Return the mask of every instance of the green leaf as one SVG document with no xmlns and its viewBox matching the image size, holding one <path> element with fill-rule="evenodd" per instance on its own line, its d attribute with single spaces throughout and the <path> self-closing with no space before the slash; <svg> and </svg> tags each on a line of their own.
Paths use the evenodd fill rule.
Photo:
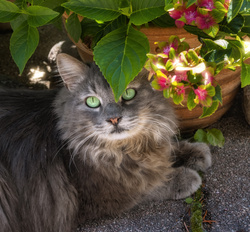
<svg viewBox="0 0 250 232">
<path fill-rule="evenodd" d="M 188 79 L 190 82 L 195 84 L 200 82 L 203 78 L 201 74 L 195 74 L 195 75 L 191 73 L 193 72 L 188 72 Z"/>
<path fill-rule="evenodd" d="M 239 30 L 240 31 L 244 24 L 244 17 L 241 15 L 237 15 L 234 19 L 230 21 L 230 23 L 225 22 L 227 21 L 222 21 L 224 22 L 220 24 L 220 31 L 226 32 L 227 33 L 238 34 Z"/>
<path fill-rule="evenodd" d="M 198 26 L 184 25 L 184 29 L 188 32 L 192 34 L 197 35 L 200 37 L 205 38 L 213 38 L 207 34 L 202 30 L 197 27 Z"/>
<path fill-rule="evenodd" d="M 244 46 L 243 45 L 240 41 L 234 40 L 228 40 L 229 43 L 232 48 L 232 53 L 227 57 L 232 58 L 233 58 L 233 62 L 234 61 L 242 60 L 243 56 L 243 55 L 245 52 Z"/>
<path fill-rule="evenodd" d="M 38 5 L 52 9 L 54 9 L 60 7 L 61 5 L 62 4 L 68 0 L 52 0 L 54 1 L 50 0 L 44 0 L 46 1 L 41 1 L 41 4 L 35 4 Z"/>
<path fill-rule="evenodd" d="M 192 5 L 198 1 L 194 0 L 188 0 L 186 8 L 190 7 Z"/>
<path fill-rule="evenodd" d="M 243 3 L 240 10 L 240 13 L 244 15 L 249 15 L 250 13 L 250 1 L 248 0 L 243 0 Z"/>
<path fill-rule="evenodd" d="M 199 62 L 199 58 L 197 54 L 194 50 L 190 49 L 187 53 L 187 57 L 188 59 L 192 66 L 193 65 L 197 65 Z"/>
<path fill-rule="evenodd" d="M 227 17 L 227 21 L 228 23 L 232 21 L 232 19 L 234 19 L 239 12 L 243 3 L 244 0 L 231 0 L 228 10 Z"/>
<path fill-rule="evenodd" d="M 187 204 L 191 204 L 193 201 L 194 200 L 190 197 L 189 197 L 185 199 L 185 201 Z"/>
<path fill-rule="evenodd" d="M 15 30 L 22 24 L 26 21 L 27 24 L 27 20 L 28 16 L 24 14 L 21 14 L 13 20 L 10 22 L 12 23 L 10 23 L 13 30 L 13 31 Z"/>
<path fill-rule="evenodd" d="M 215 95 L 213 96 L 213 100 L 215 101 L 218 100 L 222 105 L 223 103 L 221 90 L 221 88 L 218 84 L 215 88 Z"/>
<path fill-rule="evenodd" d="M 194 108 L 196 107 L 196 102 L 195 104 L 194 100 L 196 96 L 193 90 L 191 90 L 188 95 L 187 104 L 187 106 L 190 111 Z"/>
<path fill-rule="evenodd" d="M 241 30 L 241 31 L 250 35 L 250 15 L 245 15 L 244 17 L 245 23 L 244 21 L 244 25 Z"/>
<path fill-rule="evenodd" d="M 20 15 L 21 11 L 15 4 L 9 1 L 4 0 L 0 0 L 0 22 L 9 22 L 14 19 L 19 15 Z"/>
<path fill-rule="evenodd" d="M 88 19 L 89 18 L 84 18 L 81 23 L 82 27 L 82 36 L 84 42 L 85 35 L 87 38 L 91 37 L 91 47 L 94 48 L 97 43 L 102 38 L 107 34 L 114 30 L 126 25 L 126 17 L 123 15 L 119 16 L 119 17 L 112 21 L 103 23 L 98 23 L 94 20 Z"/>
<path fill-rule="evenodd" d="M 221 131 L 215 128 L 211 128 L 213 129 L 205 129 L 207 130 L 202 129 L 198 129 L 195 134 L 194 136 L 194 140 L 198 142 L 202 142 L 210 144 L 214 146 L 224 147 L 225 139 Z"/>
<path fill-rule="evenodd" d="M 209 107 L 203 107 L 203 113 L 200 117 L 200 118 L 204 118 L 212 115 L 217 109 L 219 105 L 219 101 L 213 101 L 212 105 Z"/>
<path fill-rule="evenodd" d="M 213 41 L 209 39 L 203 39 L 203 42 L 206 43 L 202 46 L 201 53 L 204 59 L 208 62 L 216 62 L 217 64 L 224 61 L 224 59 L 226 59 L 231 56 L 232 50 L 232 49 L 229 45 L 226 49 L 215 41 Z"/>
<path fill-rule="evenodd" d="M 223 147 L 225 142 L 225 139 L 221 131 L 215 128 L 211 129 L 207 129 L 207 140 L 210 144 L 214 146 Z"/>
<path fill-rule="evenodd" d="M 151 85 L 154 89 L 159 90 L 161 89 L 161 86 L 158 84 L 157 80 L 154 79 L 151 83 Z"/>
<path fill-rule="evenodd" d="M 215 9 L 212 10 L 211 14 L 215 20 L 216 23 L 220 23 L 224 18 L 227 11 L 226 10 L 223 4 L 219 1 L 215 1 L 214 6 L 215 4 Z"/>
<path fill-rule="evenodd" d="M 177 95 L 179 94 L 174 93 L 173 96 L 173 100 L 176 105 L 178 105 L 182 102 L 184 98 L 183 94 Z"/>
<path fill-rule="evenodd" d="M 209 84 L 211 86 L 209 86 L 206 88 L 208 96 L 209 96 L 213 97 L 215 94 L 215 87 L 211 85 Z"/>
<path fill-rule="evenodd" d="M 165 5 L 164 10 L 167 11 L 175 7 L 174 6 L 174 5 L 172 0 L 165 0 Z"/>
<path fill-rule="evenodd" d="M 59 15 L 59 13 L 52 10 L 50 8 L 38 6 L 31 6 L 27 8 L 26 11 L 28 15 L 28 24 L 32 27 L 38 27 L 46 24 L 53 19 Z"/>
<path fill-rule="evenodd" d="M 203 31 L 213 38 L 216 36 L 219 30 L 219 25 L 217 24 L 215 24 L 208 29 L 204 29 Z"/>
<path fill-rule="evenodd" d="M 153 24 L 159 27 L 174 27 L 175 25 L 175 20 L 171 17 L 170 16 L 168 12 L 166 12 L 166 13 L 157 18 L 153 20 L 152 21 Z"/>
<path fill-rule="evenodd" d="M 94 59 L 97 64 L 110 85 L 114 93 L 115 99 L 117 102 L 124 91 L 128 85 L 140 71 L 145 63 L 147 58 L 146 54 L 149 52 L 149 43 L 147 37 L 142 33 L 136 30 L 130 26 L 124 26 L 120 28 L 115 30 L 108 34 L 100 40 L 94 49 Z"/>
<path fill-rule="evenodd" d="M 163 96 L 168 99 L 170 96 L 170 89 L 164 89 L 163 92 Z"/>
<path fill-rule="evenodd" d="M 243 62 L 242 61 L 242 65 L 241 80 L 241 86 L 242 88 L 248 85 L 250 85 L 250 64 L 246 64 Z"/>
<path fill-rule="evenodd" d="M 130 3 L 132 3 L 132 13 L 130 17 L 130 21 L 134 24 L 137 25 L 141 25 L 153 20 L 154 19 L 166 13 L 164 9 L 165 5 L 164 1 L 160 0 L 154 0 L 156 1 L 148 0 L 142 0 L 144 1 L 138 0 L 134 0 Z"/>
<path fill-rule="evenodd" d="M 101 0 L 97 1 L 93 0 L 70 0 L 70 1 L 63 4 L 61 5 L 64 7 L 80 15 L 94 20 L 106 22 L 106 21 L 110 21 L 115 19 L 119 16 L 121 15 L 121 11 L 119 9 L 120 1 L 118 0 Z"/>
<path fill-rule="evenodd" d="M 19 69 L 20 73 L 22 73 L 26 64 L 28 60 L 34 52 L 39 42 L 39 34 L 37 29 L 28 25 L 27 22 L 25 22 L 19 26 L 13 33 L 10 40 L 10 49 L 13 59 L 17 65 Z"/>
<path fill-rule="evenodd" d="M 69 34 L 73 39 L 76 42 L 78 42 L 80 38 L 82 32 L 81 23 L 79 21 L 78 16 L 74 13 L 70 15 L 68 19 L 67 19 L 65 23 L 66 29 Z"/>
<path fill-rule="evenodd" d="M 201 129 L 198 129 L 194 135 L 194 140 L 198 142 L 201 142 L 208 143 L 207 138 L 207 132 L 206 134 L 205 130 Z"/>
</svg>

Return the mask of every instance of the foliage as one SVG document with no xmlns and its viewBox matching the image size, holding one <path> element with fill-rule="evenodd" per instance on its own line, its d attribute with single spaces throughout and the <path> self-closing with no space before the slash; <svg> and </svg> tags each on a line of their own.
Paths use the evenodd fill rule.
<svg viewBox="0 0 250 232">
<path fill-rule="evenodd" d="M 198 129 L 195 134 L 194 136 L 194 140 L 198 142 L 202 142 L 213 145 L 214 146 L 223 147 L 225 142 L 225 139 L 221 131 L 215 128 L 211 128 L 213 129 Z"/>
<path fill-rule="evenodd" d="M 15 62 L 19 68 L 21 74 L 28 60 L 34 52 L 39 42 L 39 33 L 37 27 L 50 23 L 56 20 L 60 19 L 60 15 L 63 11 L 63 8 L 59 5 L 65 1 L 59 0 L 55 0 L 52 4 L 49 0 L 45 1 L 37 0 L 31 1 L 27 1 L 17 0 L 13 3 L 9 1 L 4 0 L 0 0 L 0 22 L 11 22 L 11 25 L 14 32 L 13 33 L 10 42 L 10 48 L 11 54 Z"/>
<path fill-rule="evenodd" d="M 188 31 L 197 35 L 204 45 L 199 54 L 207 63 L 215 61 L 216 65 L 215 75 L 222 68 L 223 59 L 230 53 L 235 58 L 233 66 L 229 63 L 223 67 L 233 69 L 236 65 L 243 66 L 242 79 L 242 86 L 250 84 L 250 80 L 247 76 L 250 69 L 249 65 L 242 63 L 246 57 L 243 50 L 242 36 L 250 34 L 250 13 L 248 0 L 232 0 L 229 4 L 229 0 L 201 0 L 197 1 L 187 0 L 178 1 L 174 0 L 80 0 L 17 0 L 13 3 L 5 0 L 0 0 L 0 22 L 10 22 L 14 31 L 10 43 L 10 49 L 14 60 L 22 73 L 26 63 L 37 47 L 39 39 L 38 27 L 51 23 L 58 23 L 63 12 L 71 13 L 66 22 L 66 28 L 71 36 L 76 42 L 80 39 L 84 41 L 91 39 L 91 47 L 94 51 L 94 59 L 113 89 L 117 101 L 128 85 L 144 66 L 147 59 L 146 55 L 149 51 L 149 44 L 147 38 L 137 28 L 150 22 L 163 26 L 169 26 L 171 21 L 170 16 L 174 17 L 178 26 L 183 26 Z M 211 89 L 215 88 L 215 95 L 202 100 L 198 95 L 198 91 L 202 92 L 207 91 L 207 86 L 202 86 L 196 89 L 198 98 L 194 101 L 201 103 L 206 107 L 216 108 L 219 100 L 211 105 L 210 97 L 217 97 L 216 87 L 208 87 Z M 226 40 L 227 44 L 219 44 L 214 41 L 225 37 L 227 35 L 231 36 L 231 40 Z M 175 96 L 175 103 L 181 102 L 181 96 Z M 206 109 L 206 115 L 211 114 L 211 109 Z M 194 15 L 200 17 L 193 20 Z M 171 94 L 165 91 L 166 96 Z M 193 58 L 190 50 L 189 55 Z M 192 93 L 190 97 L 196 96 Z M 78 17 L 82 15 L 83 19 Z M 193 102 L 190 107 L 194 106 Z"/>
</svg>

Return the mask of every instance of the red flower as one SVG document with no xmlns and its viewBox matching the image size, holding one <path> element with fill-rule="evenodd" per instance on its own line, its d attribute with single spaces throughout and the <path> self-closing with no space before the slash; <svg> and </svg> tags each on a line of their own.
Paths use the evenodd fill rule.
<svg viewBox="0 0 250 232">
<path fill-rule="evenodd" d="M 176 94 L 179 95 L 185 94 L 185 90 L 184 85 L 180 85 L 182 86 L 176 86 L 175 91 Z"/>
<path fill-rule="evenodd" d="M 176 51 L 178 48 L 178 39 L 176 38 L 172 41 L 173 42 L 169 44 L 168 42 L 167 44 L 164 48 L 163 46 L 163 53 L 167 55 L 169 55 L 170 49 L 171 47 L 175 49 Z"/>
<path fill-rule="evenodd" d="M 201 15 L 196 18 L 197 27 L 200 29 L 208 29 L 214 25 L 216 24 L 215 20 L 211 15 L 207 14 L 203 15 Z"/>
<path fill-rule="evenodd" d="M 199 86 L 197 90 L 196 88 L 194 91 L 197 96 L 199 100 L 204 101 L 206 100 L 208 93 L 207 95 L 207 90 L 202 88 Z"/>
<path fill-rule="evenodd" d="M 214 4 L 214 0 L 202 0 L 198 2 L 198 6 L 201 7 L 207 8 L 206 9 L 211 11 L 211 10 L 215 8 Z"/>
<path fill-rule="evenodd" d="M 182 28 L 185 24 L 184 22 L 177 19 L 176 21 L 175 19 L 175 24 L 178 28 Z"/>
<path fill-rule="evenodd" d="M 164 77 L 159 77 L 157 80 L 158 83 L 161 88 L 161 90 L 168 88 L 171 86 L 170 81 Z"/>
<path fill-rule="evenodd" d="M 193 5 L 186 9 L 184 13 L 185 18 L 187 22 L 187 24 L 191 24 L 194 20 L 195 21 L 196 18 L 198 14 L 197 11 L 197 7 L 194 3 Z"/>
<path fill-rule="evenodd" d="M 173 77 L 174 81 L 180 82 L 183 81 L 187 81 L 187 71 L 175 71 L 175 75 Z"/>
</svg>

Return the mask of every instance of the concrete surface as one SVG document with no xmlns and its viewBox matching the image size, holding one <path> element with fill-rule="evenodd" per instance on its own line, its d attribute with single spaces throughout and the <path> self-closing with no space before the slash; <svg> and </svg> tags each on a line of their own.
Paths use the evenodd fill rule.
<svg viewBox="0 0 250 232">
<path fill-rule="evenodd" d="M 249 210 L 250 194 L 249 173 L 250 163 L 249 157 L 250 153 L 250 127 L 245 121 L 242 109 L 242 91 L 240 91 L 235 101 L 233 106 L 223 118 L 215 124 L 211 126 L 222 130 L 226 140 L 224 148 L 212 147 L 213 162 L 213 166 L 206 174 L 204 179 L 205 183 L 204 190 L 205 194 L 204 205 L 204 211 L 208 210 L 206 219 L 217 221 L 211 224 L 207 223 L 204 224 L 206 231 L 217 232 L 246 232 L 250 231 L 250 217 Z M 183 200 L 173 201 L 151 202 L 139 206 L 117 218 L 107 218 L 98 220 L 81 225 L 78 229 L 79 232 L 102 232 L 137 231 L 145 232 L 149 231 L 156 232 L 161 231 L 176 232 L 187 231 L 184 225 L 189 225 L 189 216 L 187 204 Z M 40 43 L 38 49 L 29 62 L 22 76 L 16 81 L 25 80 L 25 74 L 31 76 L 35 69 L 45 72 L 45 83 L 48 77 L 52 75 L 50 69 L 55 64 L 48 62 L 47 57 L 51 48 L 57 43 L 61 41 L 67 41 L 64 46 L 69 53 L 75 52 L 63 31 L 60 31 L 51 26 L 47 26 L 40 29 Z M 0 76 L 18 76 L 18 70 L 11 59 L 8 49 L 11 32 L 0 34 Z M 29 70 L 33 68 L 33 72 Z"/>
</svg>

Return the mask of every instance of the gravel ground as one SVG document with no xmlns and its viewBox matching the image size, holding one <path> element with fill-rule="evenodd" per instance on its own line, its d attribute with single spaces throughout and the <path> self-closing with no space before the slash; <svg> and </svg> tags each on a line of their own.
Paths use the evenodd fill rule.
<svg viewBox="0 0 250 232">
<path fill-rule="evenodd" d="M 205 208 L 208 212 L 206 218 L 212 220 L 217 221 L 211 224 L 207 223 L 203 225 L 208 232 L 246 232 L 250 231 L 250 216 L 249 209 L 250 195 L 249 191 L 250 187 L 249 182 L 250 172 L 249 174 L 250 162 L 249 158 L 250 150 L 250 126 L 246 123 L 241 106 L 242 98 L 242 91 L 240 91 L 236 99 L 232 108 L 215 124 L 211 126 L 222 130 L 226 140 L 224 148 L 212 148 L 213 162 L 213 167 L 205 174 Z M 78 228 L 78 231 L 94 232 L 141 231 L 151 231 L 155 232 L 160 231 L 176 232 L 187 231 L 184 224 L 189 225 L 189 220 L 188 205 L 182 200 L 177 201 L 171 201 L 151 202 L 138 206 L 132 210 L 116 218 L 106 218 L 87 223 Z M 18 70 L 12 60 L 8 49 L 9 45 L 10 32 L 0 34 L 0 81 L 4 84 L 8 85 L 8 80 L 6 76 L 14 78 L 10 85 L 12 87 L 22 87 L 37 88 L 34 80 L 32 86 L 26 76 L 32 77 L 32 68 L 45 72 L 45 77 L 41 78 L 39 82 L 47 85 L 53 74 L 50 69 L 54 67 L 54 63 L 48 61 L 47 57 L 52 47 L 60 41 L 65 41 L 64 46 L 65 52 L 76 55 L 75 51 L 64 32 L 56 29 L 50 26 L 45 26 L 40 31 L 40 43 L 36 52 L 28 63 L 23 75 L 18 77 Z M 39 85 L 38 87 L 47 88 Z"/>
</svg>

